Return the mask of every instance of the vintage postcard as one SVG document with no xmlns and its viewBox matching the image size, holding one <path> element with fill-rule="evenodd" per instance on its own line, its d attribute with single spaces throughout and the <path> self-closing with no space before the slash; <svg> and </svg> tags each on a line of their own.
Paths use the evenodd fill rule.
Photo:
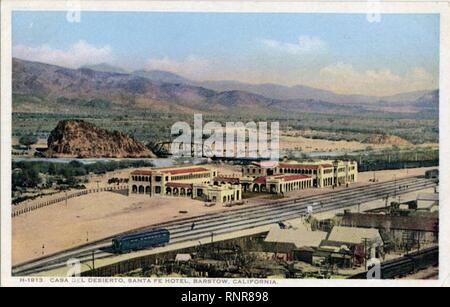
<svg viewBox="0 0 450 307">
<path fill-rule="evenodd" d="M 1 1 L 1 281 L 4 286 L 98 286 L 269 287 L 318 285 L 349 286 L 444 286 L 450 284 L 449 199 L 444 186 L 449 186 L 449 136 L 450 42 L 450 7 L 448 1 L 322 1 L 17 1 Z M 225 301 L 271 301 L 270 292 L 230 292 L 215 299 Z M 215 300 L 204 293 L 187 292 L 177 298 L 182 301 Z"/>
</svg>

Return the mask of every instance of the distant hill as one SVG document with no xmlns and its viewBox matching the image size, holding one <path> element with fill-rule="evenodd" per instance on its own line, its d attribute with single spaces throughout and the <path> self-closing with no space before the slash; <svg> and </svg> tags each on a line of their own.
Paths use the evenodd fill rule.
<svg viewBox="0 0 450 307">
<path fill-rule="evenodd" d="M 300 85 L 290 87 L 276 84 L 252 84 L 233 81 L 207 81 L 205 82 L 191 82 L 193 84 L 218 91 L 231 91 L 235 90 L 244 91 L 265 96 L 272 99 L 289 100 L 301 99 L 306 100 L 325 101 L 331 103 L 347 105 L 369 106 L 374 109 L 378 103 L 383 102 L 415 105 L 414 102 L 423 98 L 433 92 L 428 91 L 422 91 L 400 94 L 392 96 L 381 97 L 357 95 L 345 95 L 337 94 L 333 92 L 314 88 Z"/>
<path fill-rule="evenodd" d="M 47 153 L 53 157 L 68 157 L 91 158 L 151 158 L 156 156 L 140 142 L 120 132 L 116 131 L 112 132 L 99 128 L 92 124 L 81 120 L 65 120 L 58 123 L 57 127 L 51 132 L 48 141 L 48 149 Z"/>
<path fill-rule="evenodd" d="M 235 81 L 204 81 L 195 83 L 200 86 L 218 91 L 229 91 L 236 90 L 249 92 L 275 99 L 285 100 L 298 99 L 309 99 L 326 100 L 336 95 L 332 92 L 327 91 L 304 86 L 297 86 L 291 87 L 268 83 L 266 84 L 252 84 Z"/>
<path fill-rule="evenodd" d="M 439 108 L 439 90 L 435 90 L 435 91 L 424 93 L 420 98 L 416 99 L 416 105 L 421 108 L 425 108 L 433 110 L 435 110 Z"/>
<path fill-rule="evenodd" d="M 134 75 L 138 76 L 143 77 L 156 82 L 167 83 L 181 84 L 185 84 L 189 85 L 194 83 L 193 82 L 187 79 L 176 74 L 164 71 L 156 70 L 149 70 L 151 71 L 143 70 L 138 70 L 131 73 Z"/>
<path fill-rule="evenodd" d="M 402 101 L 406 96 L 373 101 L 366 97 L 357 102 L 356 96 L 352 96 L 355 102 L 344 101 L 336 102 L 340 96 L 330 92 L 304 87 L 293 87 L 291 92 L 278 85 L 260 85 L 250 86 L 237 82 L 226 82 L 226 89 L 212 89 L 210 85 L 197 83 L 171 73 L 160 71 L 139 71 L 132 73 L 125 73 L 102 64 L 93 68 L 72 69 L 41 63 L 13 59 L 13 107 L 15 112 L 64 112 L 69 113 L 101 111 L 106 112 L 145 109 L 184 114 L 190 114 L 197 112 L 216 114 L 221 111 L 231 114 L 258 116 L 301 112 L 318 113 L 354 114 L 367 111 L 404 112 L 436 111 L 438 107 L 438 92 L 424 92 L 419 95 L 409 94 L 407 101 Z M 220 83 L 214 83 L 216 88 Z"/>
<path fill-rule="evenodd" d="M 385 111 L 392 108 L 399 107 L 398 111 L 403 112 L 408 107 L 412 108 L 407 112 L 416 112 L 418 108 L 422 108 L 434 110 L 438 108 L 439 102 L 439 91 L 417 91 L 382 97 L 358 95 L 349 95 L 337 94 L 331 91 L 324 90 L 301 85 L 291 86 L 285 86 L 277 84 L 268 83 L 260 84 L 253 84 L 230 80 L 218 81 L 193 81 L 174 73 L 158 70 L 145 71 L 145 69 L 132 73 L 136 75 L 147 78 L 153 81 L 198 86 L 220 92 L 231 91 L 236 91 L 247 92 L 263 96 L 268 98 L 282 100 L 310 100 L 364 107 L 365 106 L 372 110 L 378 107 L 380 111 Z"/>
<path fill-rule="evenodd" d="M 159 82 L 165 82 L 197 86 L 213 90 L 219 92 L 232 92 L 234 91 L 250 93 L 277 100 L 290 101 L 303 101 L 301 103 L 317 101 L 323 103 L 325 102 L 335 104 L 353 106 L 360 108 L 366 107 L 368 110 L 388 112 L 420 112 L 422 108 L 431 111 L 436 111 L 439 106 L 439 91 L 418 91 L 382 97 L 358 95 L 347 95 L 337 94 L 331 91 L 324 90 L 301 85 L 291 86 L 286 86 L 268 83 L 262 84 L 252 84 L 229 80 L 221 81 L 193 81 L 173 73 L 161 71 L 141 71 L 134 74 Z M 317 109 L 317 105 L 313 108 Z"/>
<path fill-rule="evenodd" d="M 82 68 L 89 69 L 102 72 L 119 73 L 127 73 L 127 71 L 126 70 L 119 67 L 113 66 L 109 64 L 105 63 L 100 63 L 102 64 L 90 65 L 85 65 L 80 68 Z"/>
<path fill-rule="evenodd" d="M 369 137 L 365 140 L 362 142 L 369 144 L 384 145 L 388 144 L 389 145 L 400 146 L 411 145 L 411 143 L 404 139 L 400 137 L 393 135 L 389 135 L 383 134 L 385 135 L 373 135 Z"/>
</svg>

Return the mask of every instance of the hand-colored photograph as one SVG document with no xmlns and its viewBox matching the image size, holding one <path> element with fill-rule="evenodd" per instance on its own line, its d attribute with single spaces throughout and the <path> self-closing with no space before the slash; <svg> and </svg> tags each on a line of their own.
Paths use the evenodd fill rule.
<svg viewBox="0 0 450 307">
<path fill-rule="evenodd" d="M 439 280 L 439 174 L 440 14 L 288 13 L 204 12 L 14 10 L 11 15 L 12 94 L 11 153 L 11 205 L 11 222 L 11 266 L 13 278 L 69 277 L 171 278 L 259 280 L 259 285 L 270 285 L 281 280 Z"/>
</svg>

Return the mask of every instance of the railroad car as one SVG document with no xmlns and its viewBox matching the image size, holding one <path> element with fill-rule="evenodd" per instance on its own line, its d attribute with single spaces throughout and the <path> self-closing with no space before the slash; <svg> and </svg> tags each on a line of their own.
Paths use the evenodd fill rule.
<svg viewBox="0 0 450 307">
<path fill-rule="evenodd" d="M 439 251 L 438 247 L 434 247 L 415 252 L 405 256 L 399 259 L 395 259 L 387 261 L 382 264 L 382 279 L 393 279 L 411 274 L 420 270 L 433 266 L 437 266 L 439 263 Z M 353 276 L 349 279 L 367 279 L 367 271 Z"/>
<path fill-rule="evenodd" d="M 434 170 L 430 170 L 425 173 L 425 177 L 428 179 L 439 179 L 439 170 L 437 169 L 432 169 Z"/>
<path fill-rule="evenodd" d="M 159 246 L 163 246 L 170 241 L 170 232 L 166 229 L 157 229 L 149 231 L 128 235 L 115 238 L 112 241 L 112 248 L 115 253 L 125 253 Z"/>
</svg>

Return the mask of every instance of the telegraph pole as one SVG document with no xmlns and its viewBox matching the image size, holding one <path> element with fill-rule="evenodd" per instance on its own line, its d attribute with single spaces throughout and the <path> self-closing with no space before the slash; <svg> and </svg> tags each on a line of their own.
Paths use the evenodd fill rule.
<svg viewBox="0 0 450 307">
<path fill-rule="evenodd" d="M 419 252 L 421 248 L 420 243 L 420 231 L 417 231 L 417 242 L 418 250 Z"/>
<path fill-rule="evenodd" d="M 364 265 L 366 270 L 368 269 L 367 266 L 367 249 L 369 238 L 363 238 L 364 246 Z"/>
<path fill-rule="evenodd" d="M 96 270 L 95 269 L 95 254 L 93 250 L 92 252 L 92 271 Z"/>
<path fill-rule="evenodd" d="M 394 175 L 395 181 L 395 197 L 394 198 L 398 197 L 397 196 L 397 175 L 396 174 Z"/>
</svg>

